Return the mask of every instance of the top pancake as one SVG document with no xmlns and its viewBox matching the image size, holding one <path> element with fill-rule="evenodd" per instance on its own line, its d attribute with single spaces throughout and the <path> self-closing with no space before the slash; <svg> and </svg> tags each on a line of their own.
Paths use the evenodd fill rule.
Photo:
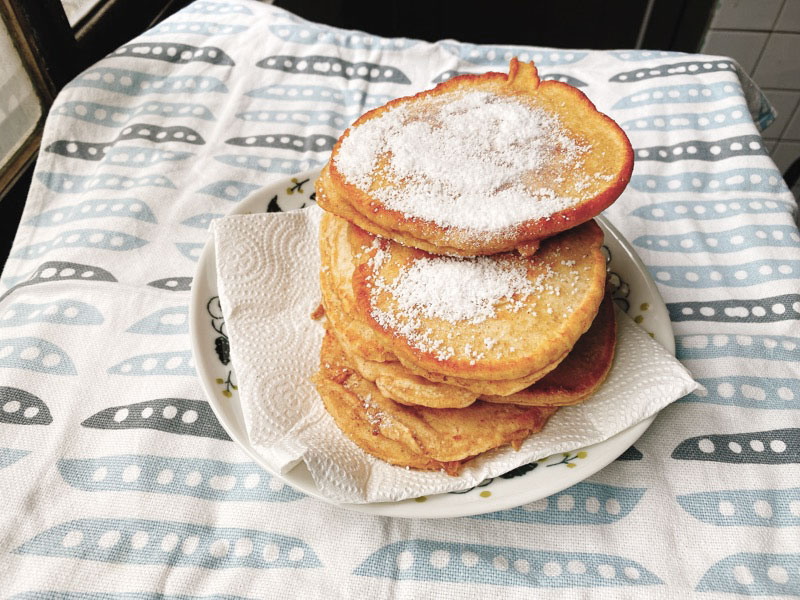
<svg viewBox="0 0 800 600">
<path fill-rule="evenodd" d="M 360 117 L 339 139 L 317 185 L 317 202 L 324 208 L 377 235 L 438 254 L 483 255 L 518 249 L 529 255 L 539 240 L 587 221 L 607 207 L 619 196 L 630 178 L 633 161 L 632 149 L 624 132 L 575 88 L 560 82 L 540 82 L 534 66 L 513 60 L 508 75 L 497 73 L 459 76 L 416 96 L 397 99 Z"/>
<path fill-rule="evenodd" d="M 434 255 L 374 236 L 353 226 L 349 235 L 363 237 L 360 246 L 365 248 L 353 273 L 352 284 L 358 314 L 377 334 L 384 346 L 413 372 L 423 375 L 427 372 L 476 380 L 497 380 L 521 378 L 537 372 L 544 375 L 562 360 L 592 323 L 604 295 L 605 279 L 605 261 L 601 249 L 604 234 L 593 220 L 544 241 L 537 253 L 527 259 L 514 253 L 462 258 Z"/>
</svg>

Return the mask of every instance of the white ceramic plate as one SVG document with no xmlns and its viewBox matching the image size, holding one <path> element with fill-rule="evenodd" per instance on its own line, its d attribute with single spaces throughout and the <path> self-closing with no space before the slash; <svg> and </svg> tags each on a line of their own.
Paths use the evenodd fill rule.
<svg viewBox="0 0 800 600">
<path fill-rule="evenodd" d="M 607 465 L 628 449 L 646 430 L 655 417 L 651 417 L 607 440 L 570 453 L 556 455 L 516 469 L 503 476 L 486 481 L 471 490 L 393 502 L 362 504 L 338 504 L 345 508 L 376 515 L 413 518 L 435 518 L 474 515 L 512 508 L 549 496 L 582 481 Z M 249 442 L 235 385 L 236 376 L 229 361 L 228 342 L 221 310 L 218 306 L 214 240 L 209 240 L 202 252 L 192 286 L 190 309 L 190 325 L 192 348 L 198 373 L 211 406 L 224 429 L 257 463 L 272 473 Z M 615 290 L 615 299 L 620 307 L 644 327 L 662 345 L 674 355 L 674 339 L 667 310 L 650 275 L 629 244 L 613 226 L 601 216 L 597 219 L 604 231 L 610 281 Z M 320 171 L 314 170 L 286 178 L 253 193 L 236 206 L 229 214 L 245 214 L 294 210 L 314 203 L 314 182 Z M 286 475 L 273 474 L 304 493 L 328 502 L 319 492 L 305 465 L 301 463 Z M 309 248 L 308 252 L 317 252 L 317 248 Z"/>
</svg>

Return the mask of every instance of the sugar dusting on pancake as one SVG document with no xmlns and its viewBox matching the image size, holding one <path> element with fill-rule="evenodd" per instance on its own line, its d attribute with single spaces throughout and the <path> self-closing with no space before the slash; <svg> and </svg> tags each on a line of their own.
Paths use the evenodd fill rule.
<svg viewBox="0 0 800 600">
<path fill-rule="evenodd" d="M 415 259 L 410 265 L 404 266 L 390 283 L 380 275 L 381 266 L 391 258 L 391 250 L 382 248 L 377 238 L 369 263 L 372 274 L 370 278 L 370 312 L 375 321 L 383 327 L 396 331 L 421 351 L 432 353 L 441 361 L 453 357 L 458 350 L 433 336 L 431 329 L 423 327 L 421 319 L 438 319 L 453 324 L 478 324 L 496 316 L 499 307 L 513 313 L 518 312 L 531 295 L 539 295 L 545 291 L 558 294 L 560 289 L 551 282 L 555 274 L 548 263 L 532 280 L 525 260 L 513 255 L 469 257 L 465 258 L 429 255 Z M 462 351 L 475 360 L 480 360 L 485 355 L 469 345 Z M 391 298 L 390 309 L 382 309 L 377 299 L 387 293 Z M 486 338 L 483 344 L 490 350 L 496 341 Z"/>
<path fill-rule="evenodd" d="M 574 178 L 592 145 L 582 144 L 563 126 L 558 117 L 541 108 L 516 99 L 481 91 L 445 93 L 419 106 L 404 104 L 393 107 L 377 118 L 350 129 L 334 159 L 337 169 L 347 182 L 373 195 L 388 208 L 402 212 L 406 217 L 427 220 L 443 227 L 453 227 L 478 234 L 502 231 L 529 220 L 544 218 L 580 203 L 593 187 L 590 178 L 604 175 L 585 175 L 563 191 L 559 189 L 565 178 L 543 176 L 568 170 Z M 370 189 L 378 172 L 392 184 Z"/>
</svg>

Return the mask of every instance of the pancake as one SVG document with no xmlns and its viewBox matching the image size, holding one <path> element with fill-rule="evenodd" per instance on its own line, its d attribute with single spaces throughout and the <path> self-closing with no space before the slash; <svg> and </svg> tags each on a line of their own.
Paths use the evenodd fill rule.
<svg viewBox="0 0 800 600">
<path fill-rule="evenodd" d="M 343 351 L 349 362 L 361 376 L 375 384 L 384 396 L 401 404 L 413 406 L 423 406 L 433 408 L 462 408 L 470 405 L 478 399 L 478 394 L 465 388 L 445 383 L 433 382 L 409 371 L 398 361 L 386 362 L 376 362 L 362 359 L 356 354 Z"/>
<path fill-rule="evenodd" d="M 616 343 L 616 320 L 613 303 L 610 296 L 606 294 L 597 315 L 588 331 L 580 338 L 566 358 L 552 371 L 525 390 L 506 396 L 482 396 L 481 399 L 488 402 L 535 406 L 564 406 L 577 404 L 587 399 L 602 385 L 611 369 Z"/>
<path fill-rule="evenodd" d="M 352 283 L 352 278 L 356 262 L 365 259 L 374 238 L 347 221 L 325 212 L 320 223 L 320 244 L 321 266 L 320 282 L 324 307 L 331 329 L 346 353 L 364 375 L 372 365 L 373 372 L 383 363 L 399 362 L 398 357 L 389 350 L 384 339 L 367 324 L 367 319 L 357 310 Z M 506 395 L 525 389 L 552 369 L 563 356 L 559 356 L 554 362 L 524 376 L 500 380 L 484 379 L 471 379 L 469 374 L 463 377 L 438 373 L 418 366 L 408 375 L 421 377 L 430 382 L 455 386 L 468 390 L 476 397 L 481 394 L 496 395 Z M 442 394 L 447 388 L 428 386 L 426 390 L 429 406 L 448 407 L 464 406 L 467 399 L 462 392 L 457 392 L 458 397 Z M 393 389 L 397 395 L 399 388 Z M 385 379 L 381 384 L 388 384 Z"/>
<path fill-rule="evenodd" d="M 457 386 L 432 382 L 413 374 L 397 362 L 380 363 L 365 360 L 343 349 L 350 364 L 365 378 L 374 382 L 384 396 L 402 404 L 424 406 L 435 408 L 458 408 L 466 406 L 479 399 L 489 402 L 536 406 L 563 406 L 577 404 L 591 396 L 602 384 L 611 369 L 616 341 L 616 320 L 612 300 L 607 294 L 590 328 L 578 341 L 564 360 L 553 370 L 529 387 L 519 392 L 504 396 L 496 395 L 480 395 Z"/>
<path fill-rule="evenodd" d="M 326 164 L 315 183 L 315 197 L 318 204 L 327 211 L 345 219 L 353 224 L 378 236 L 388 238 L 407 246 L 418 248 L 434 254 L 442 254 L 454 256 L 466 256 L 475 255 L 457 247 L 442 245 L 436 245 L 426 240 L 417 238 L 401 230 L 390 230 L 366 218 L 343 199 L 341 195 L 334 193 L 329 196 L 326 190 L 332 189 L 329 180 L 329 170 Z M 519 245 L 515 248 L 522 256 L 528 256 L 536 252 L 539 246 L 539 240 L 533 240 Z"/>
<path fill-rule="evenodd" d="M 453 382 L 476 381 L 528 380 L 526 387 L 556 367 L 591 324 L 603 299 L 606 273 L 602 249 L 603 233 L 593 220 L 546 240 L 532 257 L 525 258 L 515 253 L 465 258 L 434 255 L 374 236 L 351 225 L 349 235 L 363 239 L 357 246 L 366 249 L 357 261 L 352 280 L 357 318 L 366 321 L 381 342 L 410 371 L 433 381 Z M 514 391 L 505 390 L 498 395 L 506 395 Z"/>
<path fill-rule="evenodd" d="M 436 384 L 414 375 L 398 363 L 375 363 L 348 356 L 356 369 L 366 378 L 375 383 L 386 397 L 403 404 L 427 406 L 432 408 L 451 407 L 455 408 L 467 406 L 478 399 L 488 402 L 535 406 L 564 406 L 578 404 L 592 395 L 604 382 L 612 366 L 616 341 L 616 320 L 612 300 L 607 294 L 590 328 L 578 341 L 564 360 L 553 370 L 524 390 L 506 396 L 494 395 L 476 395 L 454 385 Z"/>
<path fill-rule="evenodd" d="M 352 277 L 355 266 L 355 258 L 348 235 L 347 222 L 328 213 L 324 213 L 321 218 L 319 239 L 321 264 L 320 273 L 320 284 L 322 301 L 327 319 L 339 338 L 340 342 L 365 359 L 379 362 L 396 360 L 393 354 L 385 349 L 381 341 L 364 320 L 355 318 L 354 311 L 355 301 L 352 285 Z M 361 252 L 360 248 L 356 248 L 356 253 Z"/>
<path fill-rule="evenodd" d="M 525 256 L 535 251 L 538 241 L 588 221 L 612 203 L 622 193 L 631 176 L 634 154 L 624 131 L 611 119 L 598 111 L 582 92 L 562 82 L 540 81 L 535 66 L 512 59 L 508 75 L 494 72 L 456 77 L 416 96 L 396 99 L 361 116 L 338 140 L 316 186 L 319 205 L 370 232 L 432 253 L 465 256 L 493 254 L 518 249 Z"/>
<path fill-rule="evenodd" d="M 335 337 L 328 332 L 323 341 L 320 359 L 320 371 L 312 378 L 327 410 L 347 437 L 368 453 L 391 464 L 426 470 L 443 470 L 456 476 L 465 462 L 483 452 L 509 444 L 518 447 L 526 437 L 541 430 L 557 409 L 549 407 L 522 407 L 514 405 L 477 402 L 468 407 L 459 409 L 439 409 L 403 406 L 384 397 L 375 385 L 363 378 L 350 366 Z"/>
</svg>

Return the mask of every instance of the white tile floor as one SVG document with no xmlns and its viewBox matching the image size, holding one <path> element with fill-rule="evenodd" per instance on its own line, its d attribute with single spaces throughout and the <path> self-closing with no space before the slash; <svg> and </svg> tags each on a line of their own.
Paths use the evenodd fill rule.
<svg viewBox="0 0 800 600">
<path fill-rule="evenodd" d="M 800 49 L 800 33 L 771 33 L 753 74 L 754 78 L 764 87 L 781 89 L 787 87 L 800 88 Z"/>
<path fill-rule="evenodd" d="M 800 0 L 719 0 L 701 51 L 708 54 L 719 54 L 732 57 L 755 79 L 779 113 L 775 122 L 763 132 L 767 146 L 778 167 L 784 172 L 800 155 Z M 793 190 L 796 197 L 800 199 L 800 183 Z"/>
<path fill-rule="evenodd" d="M 726 31 L 710 30 L 706 37 L 703 52 L 707 54 L 715 54 L 730 57 L 736 60 L 743 69 L 749 73 L 753 71 L 769 36 L 769 32 L 743 31 Z"/>
<path fill-rule="evenodd" d="M 783 4 L 783 0 L 720 0 L 717 4 L 717 9 L 711 23 L 711 29 L 770 30 L 779 14 Z"/>
<path fill-rule="evenodd" d="M 786 133 L 786 129 L 794 114 L 800 100 L 800 91 L 794 91 L 770 89 L 764 89 L 765 93 L 768 99 L 778 112 L 776 120 L 764 131 L 763 135 L 768 138 L 777 139 L 781 139 Z"/>
</svg>

